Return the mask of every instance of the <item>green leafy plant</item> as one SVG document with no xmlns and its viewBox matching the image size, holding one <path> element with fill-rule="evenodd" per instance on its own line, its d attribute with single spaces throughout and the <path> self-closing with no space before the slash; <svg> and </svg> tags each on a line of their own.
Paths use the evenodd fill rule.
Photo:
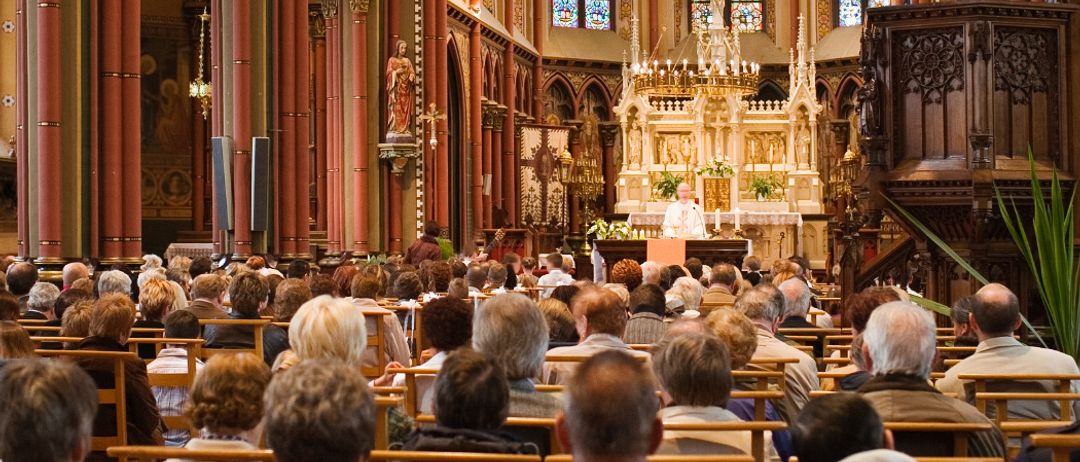
<svg viewBox="0 0 1080 462">
<path fill-rule="evenodd" d="M 696 170 L 697 175 L 708 175 L 723 178 L 727 178 L 734 175 L 734 170 L 730 164 L 719 158 L 713 158 L 710 162 L 703 167 Z"/>
<path fill-rule="evenodd" d="M 1029 146 L 1028 154 L 1031 177 L 1033 220 L 1033 234 L 1029 235 L 1015 201 L 1010 198 L 1008 208 L 1003 195 L 995 186 L 996 199 L 1003 221 L 1029 268 L 1045 308 L 1059 349 L 1075 358 L 1080 357 L 1080 283 L 1080 263 L 1075 258 L 1074 222 L 1073 209 L 1075 198 L 1075 187 L 1066 201 L 1056 170 L 1053 174 L 1050 189 L 1050 197 L 1046 197 L 1036 174 L 1034 157 Z"/>
<path fill-rule="evenodd" d="M 676 195 L 678 187 L 678 185 L 685 181 L 684 177 L 675 175 L 665 171 L 661 173 L 661 179 L 654 184 L 653 189 L 659 198 L 665 200 L 670 199 Z"/>
<path fill-rule="evenodd" d="M 586 233 L 594 235 L 596 239 L 628 239 L 631 234 L 631 229 L 628 223 L 622 221 L 608 222 L 601 218 L 591 223 Z"/>
<path fill-rule="evenodd" d="M 756 176 L 751 180 L 750 189 L 754 191 L 756 196 L 767 198 L 773 194 L 774 192 L 782 187 L 781 181 L 774 176 L 770 175 L 766 177 Z"/>
<path fill-rule="evenodd" d="M 1029 236 L 1014 201 L 1010 199 L 1011 209 L 1007 207 L 1003 194 L 995 187 L 996 198 L 1001 215 L 1016 245 L 1028 265 L 1050 320 L 1051 330 L 1061 351 L 1075 358 L 1080 357 L 1080 263 L 1074 257 L 1074 238 L 1073 207 L 1075 191 L 1070 195 L 1067 205 L 1056 171 L 1052 178 L 1050 196 L 1046 197 L 1036 174 L 1033 155 L 1029 147 L 1034 234 Z M 913 215 L 890 199 L 885 197 L 895 210 L 977 281 L 985 285 L 991 282 Z M 947 315 L 952 312 L 948 308 L 929 299 L 912 300 L 927 309 Z M 1043 346 L 1048 346 L 1026 317 L 1021 316 L 1022 322 Z"/>
</svg>

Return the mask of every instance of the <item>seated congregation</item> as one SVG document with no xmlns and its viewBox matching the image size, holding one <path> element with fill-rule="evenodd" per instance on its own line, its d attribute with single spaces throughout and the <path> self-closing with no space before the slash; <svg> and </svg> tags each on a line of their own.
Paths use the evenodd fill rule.
<svg viewBox="0 0 1080 462">
<path fill-rule="evenodd" d="M 92 274 L 78 262 L 64 268 L 62 285 L 39 281 L 36 267 L 23 261 L 7 266 L 0 296 L 0 461 L 156 460 L 275 460 L 279 461 L 462 460 L 553 461 L 728 460 L 833 461 L 988 460 L 1050 461 L 1069 453 L 1080 393 L 1080 373 L 1073 358 L 1053 350 L 1026 345 L 1017 336 L 1021 322 L 1019 300 L 1008 287 L 991 283 L 953 306 L 952 328 L 939 328 L 934 316 L 896 287 L 871 287 L 831 307 L 797 258 L 762 272 L 757 258 L 748 258 L 745 271 L 725 263 L 709 267 L 692 257 L 684 266 L 618 261 L 604 282 L 584 279 L 557 253 L 538 261 L 511 254 L 499 262 L 448 260 L 345 264 L 326 275 L 298 260 L 283 275 L 259 257 L 218 269 L 207 259 L 149 257 L 136 278 L 121 267 Z"/>
</svg>

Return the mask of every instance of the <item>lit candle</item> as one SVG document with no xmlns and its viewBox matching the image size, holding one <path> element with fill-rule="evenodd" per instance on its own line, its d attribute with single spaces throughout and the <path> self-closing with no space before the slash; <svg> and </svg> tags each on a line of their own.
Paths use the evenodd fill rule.
<svg viewBox="0 0 1080 462">
<path fill-rule="evenodd" d="M 715 228 L 718 232 L 720 229 L 720 209 L 716 207 L 714 214 L 715 226 Z"/>
</svg>

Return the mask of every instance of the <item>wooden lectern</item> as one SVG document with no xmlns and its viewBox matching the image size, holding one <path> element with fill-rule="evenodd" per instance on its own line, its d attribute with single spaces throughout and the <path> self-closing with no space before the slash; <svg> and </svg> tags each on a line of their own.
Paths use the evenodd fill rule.
<svg viewBox="0 0 1080 462">
<path fill-rule="evenodd" d="M 720 263 L 730 263 L 740 268 L 749 248 L 747 240 L 724 240 L 720 239 L 700 240 L 669 239 L 629 240 L 602 240 L 598 239 L 593 241 L 593 245 L 604 259 L 609 272 L 614 264 L 623 259 L 631 259 L 641 263 L 649 260 L 661 262 L 666 265 L 673 264 L 682 265 L 687 258 L 695 257 L 701 260 L 703 264 L 711 266 Z"/>
</svg>

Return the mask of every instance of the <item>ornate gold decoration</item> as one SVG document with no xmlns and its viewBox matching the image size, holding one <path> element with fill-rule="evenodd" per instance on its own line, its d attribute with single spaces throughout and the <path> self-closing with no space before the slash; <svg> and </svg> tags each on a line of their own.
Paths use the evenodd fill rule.
<svg viewBox="0 0 1080 462">
<path fill-rule="evenodd" d="M 202 109 L 202 114 L 205 121 L 208 117 L 211 105 L 213 89 L 212 83 L 203 80 L 205 53 L 205 49 L 206 27 L 210 20 L 210 15 L 205 7 L 203 11 L 199 16 L 199 39 L 198 66 L 195 78 L 189 85 L 189 96 L 198 101 Z"/>
<path fill-rule="evenodd" d="M 338 13 L 338 0 L 322 0 L 322 5 L 323 15 L 325 19 L 331 19 L 336 17 Z"/>
<path fill-rule="evenodd" d="M 722 212 L 730 211 L 731 207 L 730 200 L 730 196 L 731 178 L 703 178 L 704 184 L 704 203 L 703 208 L 707 211 L 714 211 L 718 209 Z"/>
<path fill-rule="evenodd" d="M 369 9 L 369 0 L 349 0 L 350 10 L 355 14 L 367 14 Z"/>
</svg>

